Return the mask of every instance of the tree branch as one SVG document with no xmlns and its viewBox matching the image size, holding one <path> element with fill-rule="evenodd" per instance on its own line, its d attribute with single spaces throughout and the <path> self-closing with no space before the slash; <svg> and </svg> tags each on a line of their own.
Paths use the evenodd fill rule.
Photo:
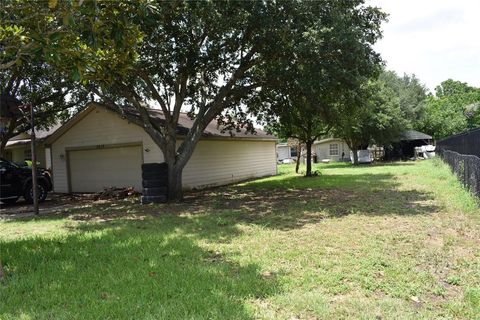
<svg viewBox="0 0 480 320">
<path fill-rule="evenodd" d="M 169 111 L 165 102 L 158 91 L 153 83 L 146 73 L 143 71 L 141 71 L 140 74 L 141 79 L 145 82 L 147 86 L 152 93 L 154 97 L 159 103 L 161 107 L 167 121 L 170 121 L 170 115 Z"/>
</svg>

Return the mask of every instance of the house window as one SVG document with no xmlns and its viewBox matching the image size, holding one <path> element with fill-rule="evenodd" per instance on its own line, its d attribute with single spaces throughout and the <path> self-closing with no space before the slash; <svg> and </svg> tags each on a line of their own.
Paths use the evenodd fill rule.
<svg viewBox="0 0 480 320">
<path fill-rule="evenodd" d="M 290 157 L 295 158 L 293 157 L 297 157 L 297 149 L 295 147 L 291 147 L 290 150 Z"/>
<path fill-rule="evenodd" d="M 330 155 L 333 156 L 337 156 L 339 155 L 339 151 L 338 144 L 330 144 Z"/>
<path fill-rule="evenodd" d="M 31 149 L 25 149 L 24 152 L 24 159 L 27 160 L 31 160 Z"/>
</svg>

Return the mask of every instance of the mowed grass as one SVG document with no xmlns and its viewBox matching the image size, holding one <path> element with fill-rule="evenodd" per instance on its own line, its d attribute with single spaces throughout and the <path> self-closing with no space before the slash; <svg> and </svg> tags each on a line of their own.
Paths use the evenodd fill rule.
<svg viewBox="0 0 480 320">
<path fill-rule="evenodd" d="M 231 186 L 188 194 L 185 204 L 142 206 L 126 201 L 101 203 L 57 215 L 24 220 L 0 221 L 0 255 L 6 277 L 0 284 L 0 319 L 364 319 L 480 319 L 480 211 L 477 203 L 439 160 L 410 163 L 399 163 L 354 167 L 347 164 L 316 165 L 321 174 L 313 179 L 294 175 L 291 165 L 279 166 L 279 175 Z"/>
</svg>

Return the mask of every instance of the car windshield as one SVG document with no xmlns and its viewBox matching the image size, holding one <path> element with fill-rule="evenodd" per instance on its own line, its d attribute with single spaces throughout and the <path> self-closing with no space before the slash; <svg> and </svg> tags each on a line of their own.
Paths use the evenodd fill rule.
<svg viewBox="0 0 480 320">
<path fill-rule="evenodd" d="M 8 166 L 18 168 L 20 167 L 16 164 L 10 161 L 6 160 L 2 158 L 0 159 L 1 167 L 6 167 Z"/>
</svg>

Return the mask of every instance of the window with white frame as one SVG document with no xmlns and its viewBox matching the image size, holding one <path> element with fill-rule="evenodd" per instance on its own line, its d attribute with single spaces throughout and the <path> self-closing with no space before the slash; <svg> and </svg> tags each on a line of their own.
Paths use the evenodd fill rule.
<svg viewBox="0 0 480 320">
<path fill-rule="evenodd" d="M 330 144 L 330 155 L 333 156 L 338 156 L 339 154 L 339 148 L 338 144 Z"/>
</svg>

